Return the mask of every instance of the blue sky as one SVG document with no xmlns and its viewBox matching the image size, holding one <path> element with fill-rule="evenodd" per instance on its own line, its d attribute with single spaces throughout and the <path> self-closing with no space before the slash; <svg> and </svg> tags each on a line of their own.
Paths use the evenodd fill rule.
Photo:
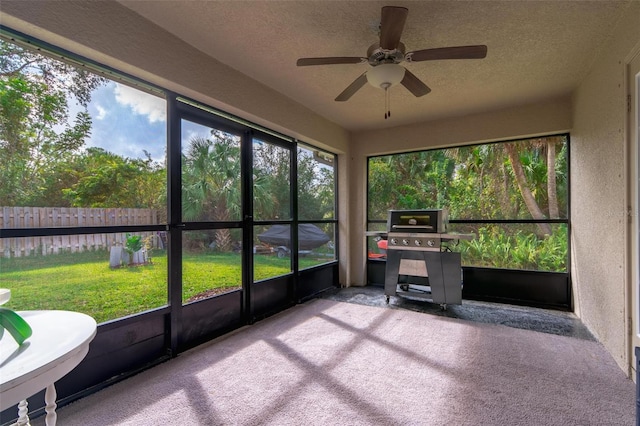
<svg viewBox="0 0 640 426">
<path fill-rule="evenodd" d="M 144 151 L 149 152 L 154 160 L 164 162 L 166 147 L 166 103 L 164 99 L 112 81 L 94 91 L 92 95 L 92 100 L 88 107 L 88 111 L 92 118 L 92 126 L 91 135 L 86 143 L 87 147 L 100 147 L 110 152 L 130 158 L 145 158 Z M 74 115 L 78 109 L 73 107 L 69 111 Z"/>
<path fill-rule="evenodd" d="M 91 135 L 86 141 L 85 147 L 99 147 L 118 155 L 129 158 L 145 158 L 144 152 L 147 151 L 155 161 L 164 164 L 166 151 L 166 101 L 162 98 L 122 84 L 111 81 L 92 92 L 92 100 L 88 106 L 88 111 L 92 118 L 92 124 Z M 211 128 L 183 120 L 182 125 L 182 136 L 183 150 L 187 149 L 188 141 L 195 136 L 207 138 L 211 136 L 210 132 Z M 69 100 L 71 118 L 81 109 L 73 100 Z M 326 168 L 323 164 L 317 163 L 317 167 Z"/>
<path fill-rule="evenodd" d="M 86 147 L 99 147 L 116 154 L 130 158 L 145 158 L 144 151 L 149 152 L 154 160 L 164 164 L 166 151 L 166 103 L 164 99 L 125 85 L 111 81 L 93 92 L 91 102 L 88 106 L 88 111 L 92 118 L 92 129 L 90 138 L 86 142 Z M 210 136 L 210 128 L 183 120 L 182 138 L 184 146 L 192 137 L 197 136 L 206 138 Z M 79 106 L 72 106 L 70 112 L 74 115 L 79 110 Z"/>
</svg>

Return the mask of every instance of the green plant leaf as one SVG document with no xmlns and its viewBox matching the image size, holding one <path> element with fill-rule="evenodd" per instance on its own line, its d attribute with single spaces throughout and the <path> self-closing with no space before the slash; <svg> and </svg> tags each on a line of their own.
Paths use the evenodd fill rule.
<svg viewBox="0 0 640 426">
<path fill-rule="evenodd" d="M 29 338 L 32 334 L 32 330 L 28 323 L 19 315 L 15 312 L 9 309 L 0 307 L 0 328 L 5 329 L 9 332 L 19 345 L 23 344 L 25 340 Z"/>
</svg>

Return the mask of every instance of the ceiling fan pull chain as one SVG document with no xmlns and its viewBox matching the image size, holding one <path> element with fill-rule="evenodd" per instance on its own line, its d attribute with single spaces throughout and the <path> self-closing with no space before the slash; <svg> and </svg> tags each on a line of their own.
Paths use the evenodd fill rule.
<svg viewBox="0 0 640 426">
<path fill-rule="evenodd" d="M 387 89 L 385 86 L 384 91 L 384 118 L 386 121 L 387 117 Z"/>
<path fill-rule="evenodd" d="M 385 119 L 388 119 L 390 116 L 389 96 L 389 94 L 388 87 L 386 87 L 384 88 L 385 94 Z"/>
<path fill-rule="evenodd" d="M 384 92 L 385 90 L 384 99 L 385 99 L 384 103 L 385 115 L 384 113 L 385 121 L 388 117 L 387 99 L 387 90 L 385 87 Z"/>
<path fill-rule="evenodd" d="M 387 118 L 391 118 L 391 92 L 390 94 L 388 89 L 387 91 Z"/>
</svg>

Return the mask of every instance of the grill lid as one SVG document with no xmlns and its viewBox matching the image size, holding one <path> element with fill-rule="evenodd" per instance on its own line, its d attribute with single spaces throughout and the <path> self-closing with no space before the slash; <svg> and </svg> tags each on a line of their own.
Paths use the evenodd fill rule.
<svg viewBox="0 0 640 426">
<path fill-rule="evenodd" d="M 389 210 L 388 215 L 387 228 L 388 232 L 436 233 L 442 233 L 446 232 L 446 227 L 448 220 L 448 213 L 446 209 L 418 209 L 414 210 Z"/>
</svg>

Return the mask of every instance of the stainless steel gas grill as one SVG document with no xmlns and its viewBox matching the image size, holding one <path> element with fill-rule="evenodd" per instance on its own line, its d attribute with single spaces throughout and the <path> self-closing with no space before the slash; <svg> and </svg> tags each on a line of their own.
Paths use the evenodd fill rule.
<svg viewBox="0 0 640 426">
<path fill-rule="evenodd" d="M 473 238 L 472 234 L 446 234 L 448 220 L 446 208 L 433 210 L 389 210 L 387 225 L 387 259 L 385 277 L 385 293 L 388 304 L 391 296 L 400 296 L 421 299 L 439 304 L 444 310 L 448 304 L 462 304 L 461 254 L 445 250 L 443 243 L 456 240 Z"/>
</svg>

